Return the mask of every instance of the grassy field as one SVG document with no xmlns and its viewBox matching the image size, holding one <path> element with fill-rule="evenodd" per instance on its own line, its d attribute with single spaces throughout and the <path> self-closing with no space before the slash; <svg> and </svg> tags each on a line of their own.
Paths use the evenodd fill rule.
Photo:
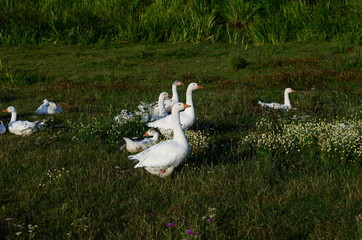
<svg viewBox="0 0 362 240">
<path fill-rule="evenodd" d="M 20 120 L 47 120 L 45 130 L 24 138 L 6 133 L 1 136 L 0 167 L 0 239 L 339 239 L 362 239 L 362 138 L 361 103 L 362 71 L 361 46 L 328 43 L 300 43 L 273 45 L 185 44 L 146 44 L 110 46 L 62 46 L 0 47 L 0 101 L 3 109 L 11 105 L 16 106 Z M 141 136 L 148 128 L 139 120 L 117 125 L 112 119 L 124 109 L 136 112 L 138 103 L 156 101 L 160 92 L 171 91 L 171 84 L 176 79 L 188 84 L 195 81 L 205 88 L 194 92 L 197 121 L 189 135 L 192 152 L 181 167 L 170 178 L 162 179 L 151 175 L 142 169 L 133 169 L 134 163 L 127 159 L 128 153 L 120 150 L 124 137 Z M 283 102 L 283 90 L 289 86 L 297 91 L 290 96 L 294 110 L 285 112 L 264 110 L 257 105 L 257 100 Z M 45 97 L 63 106 L 63 113 L 55 116 L 35 116 L 35 111 Z M 2 112 L 0 119 L 7 124 L 11 115 Z M 178 88 L 180 97 L 184 102 L 186 86 Z"/>
</svg>

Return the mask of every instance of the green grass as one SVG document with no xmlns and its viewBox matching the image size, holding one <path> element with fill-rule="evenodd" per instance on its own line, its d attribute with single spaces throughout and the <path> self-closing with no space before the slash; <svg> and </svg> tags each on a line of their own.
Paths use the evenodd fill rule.
<svg viewBox="0 0 362 240">
<path fill-rule="evenodd" d="M 326 153 L 319 145 L 320 132 L 326 131 L 324 141 L 333 143 L 333 130 L 307 130 L 311 144 L 298 145 L 295 141 L 302 138 L 296 130 L 288 135 L 288 129 L 301 125 L 355 120 L 355 131 L 362 131 L 358 121 L 361 117 L 361 47 L 347 44 L 298 42 L 264 46 L 216 44 L 162 44 L 91 46 L 48 46 L 0 47 L 0 101 L 4 109 L 11 104 L 17 108 L 19 120 L 48 119 L 46 129 L 28 137 L 19 137 L 8 133 L 2 136 L 0 156 L 0 239 L 187 239 L 362 239 L 359 216 L 362 212 L 362 157 L 353 150 L 361 148 L 361 140 L 357 137 L 352 143 L 343 138 L 343 145 L 333 152 Z M 186 83 L 197 82 L 205 88 L 194 92 L 197 121 L 193 128 L 196 135 L 201 134 L 207 143 L 198 149 L 194 148 L 182 166 L 175 171 L 171 178 L 163 179 L 151 175 L 142 169 L 133 169 L 134 164 L 126 158 L 129 154 L 118 149 L 123 143 L 122 137 L 141 136 L 148 129 L 142 122 L 130 122 L 121 126 L 114 123 L 113 118 L 123 109 L 135 111 L 140 101 L 151 102 L 156 100 L 161 91 L 171 91 L 171 84 L 175 79 Z M 283 138 L 294 139 L 291 148 L 284 148 L 282 141 L 276 150 L 257 144 L 242 144 L 246 136 L 254 134 L 258 137 L 261 133 L 277 134 Z M 290 87 L 298 91 L 290 96 L 294 109 L 288 112 L 262 110 L 257 104 L 257 100 L 282 102 L 284 87 Z M 45 97 L 63 106 L 63 113 L 55 116 L 36 116 L 34 112 Z M 0 119 L 7 124 L 10 118 L 8 113 L 2 113 Z M 185 87 L 180 86 L 179 93 L 181 100 L 185 100 Z M 348 157 L 341 159 L 344 150 L 353 151 Z M 185 233 L 189 229 L 200 234 L 191 236 Z M 195 137 L 190 142 L 195 145 L 199 138 Z M 259 121 L 264 121 L 266 125 L 256 126 Z M 170 222 L 174 223 L 173 227 L 166 226 Z"/>
<path fill-rule="evenodd" d="M 185 0 L 147 0 L 142 1 L 125 0 L 121 1 L 111 0 L 54 1 L 46 0 L 36 2 L 25 0 L 20 1 L 8 0 L 1 0 L 2 11 L 0 11 L 0 44 L 10 45 L 39 44 L 37 45 L 66 44 L 88 45 L 96 43 L 105 45 L 110 43 L 121 44 L 125 42 L 130 43 L 153 43 L 158 42 L 187 43 L 196 43 L 215 42 L 222 43 L 255 44 L 282 43 L 296 41 L 319 40 L 353 44 L 361 44 L 362 33 L 360 23 L 362 8 L 361 1 L 357 0 L 264 0 L 227 0 L 223 1 L 211 0 L 199 0 L 195 1 Z"/>
</svg>

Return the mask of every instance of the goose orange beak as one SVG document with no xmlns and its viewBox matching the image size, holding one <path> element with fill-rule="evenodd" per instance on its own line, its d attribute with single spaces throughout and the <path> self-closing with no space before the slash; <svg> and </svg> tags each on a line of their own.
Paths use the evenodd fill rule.
<svg viewBox="0 0 362 240">
<path fill-rule="evenodd" d="M 296 92 L 296 91 L 292 89 L 291 92 Z"/>
<path fill-rule="evenodd" d="M 168 97 L 171 98 L 172 98 L 172 94 L 168 94 Z"/>
<path fill-rule="evenodd" d="M 184 107 L 185 109 L 191 107 L 191 105 L 185 104 L 184 103 Z"/>
<path fill-rule="evenodd" d="M 149 136 L 148 130 L 143 136 Z"/>
<path fill-rule="evenodd" d="M 3 110 L 3 112 L 8 112 L 8 109 L 4 109 L 6 110 Z"/>
<path fill-rule="evenodd" d="M 180 82 L 179 81 L 179 85 L 184 85 L 184 83 Z"/>
<path fill-rule="evenodd" d="M 200 85 L 197 85 L 198 90 L 199 89 L 200 89 L 204 88 Z"/>
</svg>

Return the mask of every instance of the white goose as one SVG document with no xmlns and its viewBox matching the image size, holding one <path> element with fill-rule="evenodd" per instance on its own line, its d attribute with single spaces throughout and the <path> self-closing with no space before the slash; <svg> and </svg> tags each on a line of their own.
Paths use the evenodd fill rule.
<svg viewBox="0 0 362 240">
<path fill-rule="evenodd" d="M 204 88 L 196 83 L 190 83 L 187 89 L 186 94 L 186 104 L 191 106 L 191 107 L 180 113 L 180 117 L 181 125 L 183 130 L 188 130 L 194 123 L 196 118 L 195 113 L 195 109 L 193 103 L 192 96 L 192 92 L 197 89 L 201 89 Z M 170 115 L 168 116 L 153 122 L 151 122 L 147 124 L 149 127 L 158 128 L 162 134 L 166 136 L 170 136 L 172 132 L 173 127 L 173 123 L 172 116 Z"/>
<path fill-rule="evenodd" d="M 6 128 L 2 121 L 0 121 L 1 125 L 0 123 L 0 134 L 5 134 L 6 132 Z"/>
<path fill-rule="evenodd" d="M 284 104 L 277 103 L 273 102 L 271 103 L 267 103 L 259 101 L 258 100 L 258 104 L 262 106 L 263 107 L 265 107 L 273 109 L 278 109 L 287 110 L 292 109 L 292 108 L 289 97 L 289 93 L 295 92 L 296 91 L 290 88 L 286 88 L 284 92 Z"/>
<path fill-rule="evenodd" d="M 8 125 L 9 131 L 11 133 L 18 135 L 29 135 L 35 132 L 38 127 L 39 121 L 34 122 L 24 121 L 18 121 L 16 120 L 17 116 L 17 113 L 15 107 L 11 106 L 8 107 L 8 108 L 3 111 L 4 112 L 10 112 L 11 114 L 11 119 Z"/>
<path fill-rule="evenodd" d="M 157 143 L 159 136 L 158 132 L 157 131 L 153 129 L 150 129 L 143 135 L 147 137 L 151 136 L 150 137 L 152 138 L 145 138 L 141 140 L 134 138 L 132 139 L 124 137 L 123 139 L 125 140 L 126 144 L 126 145 L 121 147 L 120 149 L 122 149 L 125 147 L 127 151 L 133 153 L 142 151 L 148 148 Z"/>
<path fill-rule="evenodd" d="M 36 113 L 39 114 L 53 114 L 60 113 L 62 112 L 62 108 L 57 106 L 55 103 L 50 101 L 46 99 L 44 99 L 43 102 L 37 110 Z"/>
<path fill-rule="evenodd" d="M 166 112 L 165 103 L 164 105 L 165 100 L 171 97 L 167 92 L 162 92 L 159 96 L 158 100 L 158 104 L 156 113 L 153 117 L 154 120 L 162 118 L 167 116 L 168 115 L 169 115 L 167 111 Z"/>
<path fill-rule="evenodd" d="M 177 86 L 183 85 L 185 84 L 180 81 L 177 80 L 173 82 L 172 87 L 172 98 L 168 100 L 165 100 L 165 107 L 168 113 L 171 113 L 172 106 L 176 103 L 180 101 L 179 100 L 177 89 Z"/>
<path fill-rule="evenodd" d="M 153 146 L 146 150 L 135 155 L 128 156 L 129 159 L 138 161 L 134 168 L 143 167 L 149 172 L 160 177 L 165 177 L 169 176 L 178 165 L 182 163 L 182 162 L 189 152 L 190 148 L 184 133 L 181 127 L 180 120 L 180 110 L 188 109 L 192 106 L 186 104 L 180 103 L 176 103 L 173 107 L 171 117 L 172 117 L 173 129 L 174 135 L 172 140 L 167 140 L 159 143 Z"/>
</svg>

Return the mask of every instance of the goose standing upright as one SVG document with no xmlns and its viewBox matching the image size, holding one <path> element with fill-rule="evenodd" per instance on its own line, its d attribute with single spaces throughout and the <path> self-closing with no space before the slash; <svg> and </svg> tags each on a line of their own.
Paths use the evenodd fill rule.
<svg viewBox="0 0 362 240">
<path fill-rule="evenodd" d="M 34 122 L 26 121 L 18 121 L 16 120 L 17 116 L 17 113 L 15 107 L 11 106 L 8 107 L 8 108 L 3 111 L 4 112 L 10 112 L 11 114 L 11 119 L 8 126 L 9 130 L 9 132 L 18 135 L 29 135 L 35 132 L 38 127 L 39 121 Z"/>
<path fill-rule="evenodd" d="M 158 104 L 158 110 L 153 118 L 155 120 L 165 117 L 170 114 L 167 113 L 164 102 L 167 98 L 171 97 L 167 92 L 163 92 L 159 95 Z"/>
<path fill-rule="evenodd" d="M 284 92 L 284 104 L 277 103 L 273 102 L 271 103 L 267 103 L 259 101 L 258 100 L 258 104 L 262 106 L 263 107 L 265 107 L 273 109 L 278 109 L 287 110 L 292 109 L 292 108 L 289 97 L 289 93 L 295 92 L 296 91 L 290 88 L 286 88 Z"/>
<path fill-rule="evenodd" d="M 177 80 L 173 82 L 172 87 L 172 98 L 168 100 L 165 100 L 165 108 L 169 114 L 170 113 L 171 113 L 172 106 L 176 103 L 179 102 L 179 98 L 177 90 L 177 86 L 183 85 L 185 84 L 178 80 Z"/>
<path fill-rule="evenodd" d="M 184 111 L 180 113 L 180 117 L 181 125 L 183 130 L 188 130 L 194 123 L 196 119 L 192 96 L 192 92 L 197 89 L 201 89 L 204 88 L 196 83 L 190 83 L 187 89 L 186 94 L 186 104 L 191 106 Z M 166 136 L 170 136 L 172 132 L 173 126 L 172 113 L 171 115 L 153 122 L 151 122 L 147 124 L 149 127 L 158 128 L 162 134 Z"/>
<path fill-rule="evenodd" d="M 150 173 L 160 177 L 165 177 L 169 176 L 178 165 L 182 163 L 182 162 L 189 152 L 190 148 L 185 135 L 181 127 L 180 118 L 180 111 L 190 108 L 192 106 L 185 104 L 181 103 L 177 103 L 173 106 L 171 115 L 172 119 L 173 129 L 174 134 L 172 140 L 167 140 L 159 143 L 135 155 L 128 156 L 129 159 L 134 160 L 139 162 L 133 167 L 136 168 L 143 167 Z"/>
<path fill-rule="evenodd" d="M 146 138 L 139 140 L 137 138 L 132 139 L 124 137 L 123 139 L 125 140 L 126 144 L 120 148 L 121 150 L 125 147 L 127 151 L 133 153 L 142 151 L 157 143 L 159 136 L 158 132 L 157 131 L 153 129 L 149 129 L 144 135 L 145 136 L 149 136 L 152 138 Z"/>
</svg>

